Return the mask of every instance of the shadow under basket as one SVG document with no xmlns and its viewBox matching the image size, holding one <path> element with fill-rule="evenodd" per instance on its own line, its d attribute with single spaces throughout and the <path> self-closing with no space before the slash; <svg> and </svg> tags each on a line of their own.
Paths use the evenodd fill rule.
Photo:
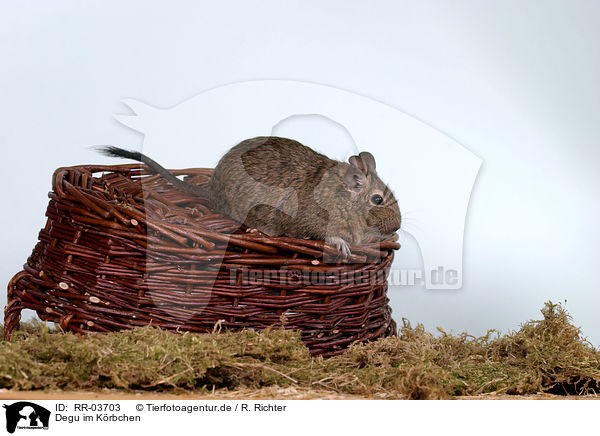
<svg viewBox="0 0 600 436">
<path fill-rule="evenodd" d="M 396 329 L 386 295 L 387 281 L 394 250 L 399 248 L 396 237 L 352 248 L 352 256 L 342 262 L 334 247 L 321 241 L 267 236 L 212 211 L 206 201 L 175 190 L 168 182 L 138 164 L 113 166 L 81 166 L 60 168 L 54 173 L 46 226 L 40 231 L 39 240 L 23 269 L 8 283 L 8 301 L 4 316 L 4 336 L 9 340 L 18 326 L 22 309 L 34 309 L 42 320 L 56 322 L 62 330 L 83 333 L 109 332 L 151 324 L 164 329 L 202 333 L 217 330 L 263 329 L 272 326 L 299 330 L 311 353 L 327 356 L 339 354 L 354 341 L 367 341 L 395 334 Z M 195 184 L 206 184 L 212 173 L 212 169 L 187 169 L 172 172 Z"/>
</svg>

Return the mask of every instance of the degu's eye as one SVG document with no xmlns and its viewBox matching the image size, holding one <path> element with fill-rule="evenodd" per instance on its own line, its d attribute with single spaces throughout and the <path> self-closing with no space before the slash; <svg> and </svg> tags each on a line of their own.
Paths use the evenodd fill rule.
<svg viewBox="0 0 600 436">
<path fill-rule="evenodd" d="M 370 202 L 375 205 L 379 205 L 383 203 L 383 198 L 382 196 L 378 194 L 374 194 L 370 199 Z"/>
</svg>

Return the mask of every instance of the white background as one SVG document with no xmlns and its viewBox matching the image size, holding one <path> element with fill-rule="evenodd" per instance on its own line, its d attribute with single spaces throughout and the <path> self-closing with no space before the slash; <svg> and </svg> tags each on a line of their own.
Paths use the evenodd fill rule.
<svg viewBox="0 0 600 436">
<path fill-rule="evenodd" d="M 507 425 L 519 428 L 517 434 L 571 434 L 575 422 L 581 431 L 593 430 L 593 420 L 582 420 L 581 416 L 594 416 L 597 411 L 597 403 L 592 401 L 371 401 L 364 400 L 344 401 L 262 401 L 204 400 L 184 401 L 145 399 L 104 402 L 86 400 L 70 401 L 34 401 L 52 412 L 47 432 L 17 429 L 14 434 L 73 435 L 142 434 L 146 435 L 185 434 L 184 429 L 193 430 L 193 434 L 246 435 L 283 435 L 329 434 L 358 435 L 389 433 L 391 423 L 397 432 L 400 427 L 403 434 L 480 436 L 484 428 L 484 435 L 507 435 Z M 113 422 L 83 421 L 83 415 L 92 415 L 96 420 L 96 413 L 74 412 L 75 404 L 83 404 L 91 408 L 100 404 L 120 404 L 120 411 L 106 414 L 140 416 L 140 422 Z M 180 408 L 207 405 L 218 408 L 223 404 L 230 405 L 232 412 L 148 412 L 148 403 L 160 408 L 163 404 L 171 408 L 175 405 Z M 56 404 L 66 405 L 67 411 L 60 415 L 79 417 L 79 422 L 57 421 Z M 254 404 L 286 406 L 285 412 L 254 411 Z M 499 413 L 511 417 L 510 423 L 501 426 L 497 423 Z M 242 404 L 247 404 L 252 412 L 241 412 Z M 4 428 L 5 420 L 3 412 L 0 416 L 0 425 Z M 142 412 L 135 411 L 138 404 L 145 405 Z"/>
<path fill-rule="evenodd" d="M 600 344 L 598 268 L 600 262 L 599 199 L 600 191 L 600 1 L 453 1 L 398 1 L 367 3 L 356 1 L 239 2 L 69 1 L 2 2 L 0 8 L 0 142 L 3 154 L 0 188 L 3 211 L 1 219 L 0 283 L 6 284 L 25 262 L 43 225 L 51 174 L 58 166 L 115 161 L 96 155 L 87 146 L 110 143 L 136 149 L 144 138 L 116 122 L 111 114 L 127 112 L 118 101 L 129 96 L 159 107 L 171 107 L 206 89 L 233 82 L 257 79 L 288 79 L 314 82 L 345 89 L 392 105 L 446 133 L 485 161 L 476 182 L 465 229 L 464 285 L 461 291 L 427 291 L 420 288 L 394 288 L 389 291 L 396 320 L 405 317 L 432 330 L 439 325 L 449 331 L 479 334 L 489 328 L 514 329 L 523 321 L 537 316 L 544 300 L 567 301 L 567 308 L 594 344 Z M 202 162 L 190 162 L 175 144 L 169 144 L 169 158 L 161 160 L 168 167 L 204 166 Z M 418 247 L 410 238 L 398 255 L 407 268 L 420 266 Z M 389 159 L 403 159 L 391 149 Z"/>
</svg>

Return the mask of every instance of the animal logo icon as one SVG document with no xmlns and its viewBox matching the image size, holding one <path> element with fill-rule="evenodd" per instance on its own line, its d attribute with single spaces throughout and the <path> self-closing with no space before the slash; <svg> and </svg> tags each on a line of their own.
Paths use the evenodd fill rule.
<svg viewBox="0 0 600 436">
<path fill-rule="evenodd" d="M 48 429 L 51 412 L 45 408 L 32 402 L 22 401 L 8 405 L 4 405 L 6 417 L 6 428 L 9 433 L 14 433 L 17 428 L 30 429 Z"/>
<path fill-rule="evenodd" d="M 460 289 L 462 284 L 463 237 L 468 205 L 477 175 L 482 162 L 476 155 L 454 140 L 421 121 L 391 106 L 348 91 L 312 83 L 281 80 L 260 80 L 235 83 L 208 90 L 176 106 L 166 109 L 155 108 L 137 100 L 129 99 L 123 101 L 136 115 L 116 115 L 116 119 L 128 127 L 144 134 L 144 152 L 169 167 L 188 166 L 193 162 L 197 166 L 214 167 L 221 155 L 233 145 L 247 138 L 271 135 L 278 123 L 295 116 L 310 115 L 321 116 L 346 128 L 357 149 L 348 152 L 355 155 L 358 150 L 368 150 L 378 157 L 378 172 L 394 191 L 403 215 L 400 243 L 407 241 L 409 235 L 415 239 L 420 249 L 423 262 L 423 274 L 426 289 Z M 452 274 L 452 280 L 439 282 L 433 279 L 440 270 Z M 169 146 L 174 144 L 181 150 L 187 150 L 185 161 L 175 162 L 182 153 L 173 153 Z"/>
</svg>

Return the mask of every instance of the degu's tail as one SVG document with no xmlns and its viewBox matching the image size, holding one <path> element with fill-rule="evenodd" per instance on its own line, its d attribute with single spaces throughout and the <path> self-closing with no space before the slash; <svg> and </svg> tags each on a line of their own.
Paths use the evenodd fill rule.
<svg viewBox="0 0 600 436">
<path fill-rule="evenodd" d="M 177 189 L 187 194 L 200 197 L 207 198 L 207 190 L 203 187 L 186 182 L 179 179 L 158 163 L 149 157 L 137 151 L 130 151 L 112 146 L 103 146 L 96 148 L 99 152 L 107 156 L 125 158 L 135 160 L 143 163 L 162 176 Z"/>
</svg>

